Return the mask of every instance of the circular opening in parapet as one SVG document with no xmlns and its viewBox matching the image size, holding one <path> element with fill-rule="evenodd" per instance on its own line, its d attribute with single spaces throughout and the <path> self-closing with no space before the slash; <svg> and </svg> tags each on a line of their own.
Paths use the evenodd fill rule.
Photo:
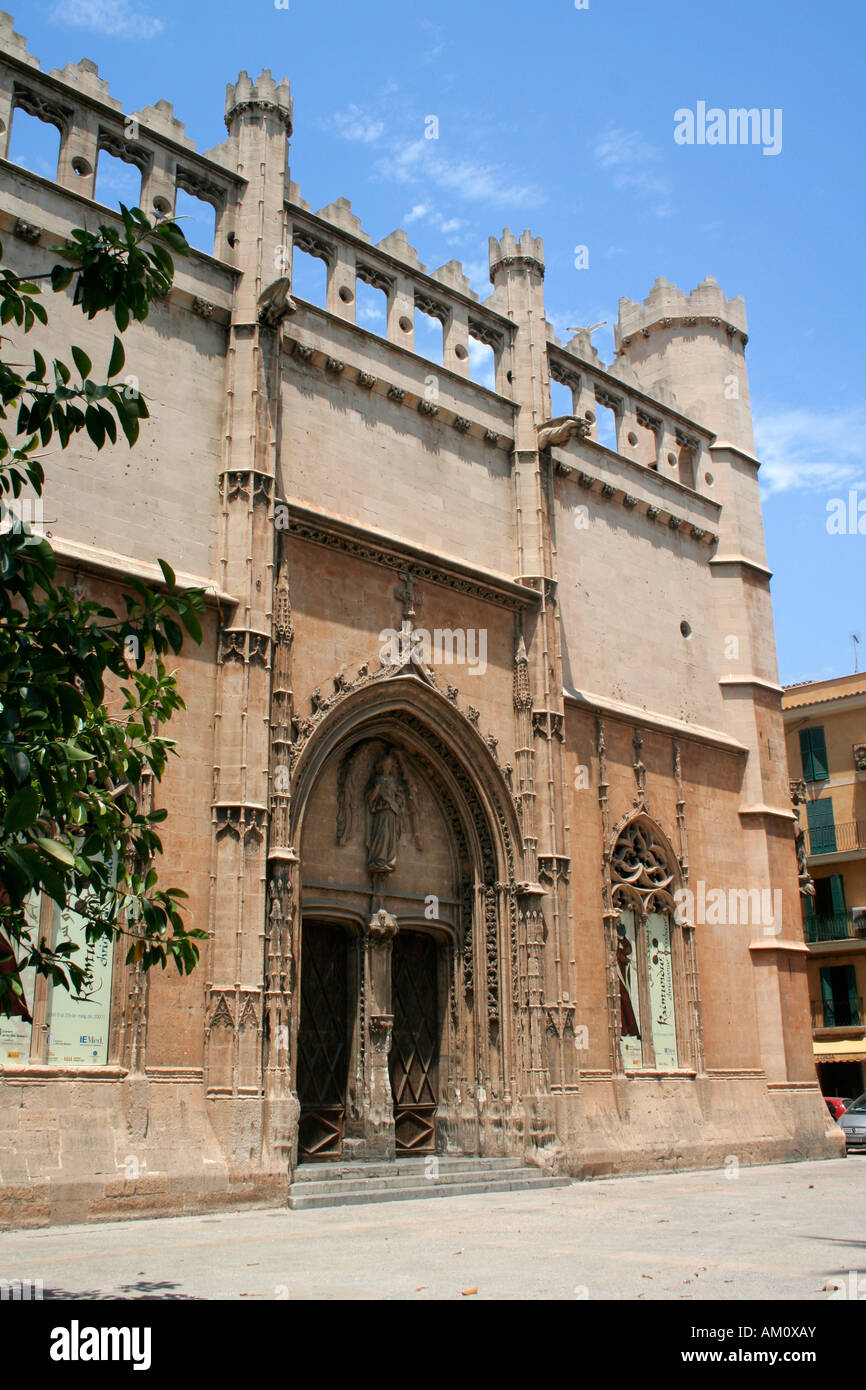
<svg viewBox="0 0 866 1390">
<path fill-rule="evenodd" d="M 234 249 L 238 244 L 238 239 L 237 234 L 233 231 L 229 231 L 227 235 L 226 239 L 229 246 Z"/>
<path fill-rule="evenodd" d="M 71 166 L 76 175 L 83 177 L 89 176 L 92 172 L 92 166 L 83 156 L 76 156 L 71 162 Z"/>
<path fill-rule="evenodd" d="M 672 467 L 677 467 L 677 460 L 676 455 L 672 453 L 668 453 L 667 458 L 668 464 Z"/>
<path fill-rule="evenodd" d="M 712 486 L 714 482 L 714 476 L 710 473 L 705 473 L 704 478 L 705 482 L 708 486 Z"/>
<path fill-rule="evenodd" d="M 354 295 L 351 289 L 346 286 L 342 286 L 339 291 L 339 297 L 342 302 L 348 304 L 352 303 L 354 299 Z"/>
<path fill-rule="evenodd" d="M 680 631 L 683 637 L 687 639 L 692 635 L 692 629 L 689 623 L 684 619 L 680 624 Z"/>
<path fill-rule="evenodd" d="M 403 332 L 411 332 L 413 328 L 413 322 L 406 316 L 404 316 L 399 319 L 399 326 Z"/>
<path fill-rule="evenodd" d="M 635 432 L 632 431 L 628 433 L 627 438 L 629 445 L 636 446 L 638 442 L 638 438 Z"/>
<path fill-rule="evenodd" d="M 468 349 L 462 344 L 455 345 L 455 355 L 458 360 L 465 361 L 468 357 Z"/>
<path fill-rule="evenodd" d="M 171 210 L 171 205 L 167 199 L 161 196 L 156 196 L 153 200 L 153 209 L 161 216 L 166 216 L 170 214 Z"/>
<path fill-rule="evenodd" d="M 592 409 L 586 409 L 584 417 L 589 423 L 594 423 L 596 418 L 595 413 Z"/>
</svg>

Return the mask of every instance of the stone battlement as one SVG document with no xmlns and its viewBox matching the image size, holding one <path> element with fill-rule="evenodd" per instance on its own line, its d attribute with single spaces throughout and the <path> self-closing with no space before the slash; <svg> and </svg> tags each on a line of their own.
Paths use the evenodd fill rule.
<svg viewBox="0 0 866 1390">
<path fill-rule="evenodd" d="M 292 96 L 288 78 L 282 78 L 279 83 L 275 82 L 269 69 L 264 69 L 255 83 L 244 69 L 240 72 L 237 83 L 227 83 L 225 117 L 227 128 L 231 129 L 232 119 L 241 108 L 250 107 L 260 110 L 272 110 L 277 112 L 286 127 L 287 135 L 292 133 Z"/>
<path fill-rule="evenodd" d="M 662 277 L 657 278 L 647 298 L 640 304 L 625 297 L 620 298 L 618 320 L 615 326 L 615 342 L 618 353 L 624 349 L 636 334 L 641 333 L 646 336 L 655 329 L 669 327 L 675 321 L 679 324 L 695 326 L 700 322 L 725 326 L 747 338 L 747 329 L 745 303 L 741 295 L 728 300 L 714 277 L 708 275 L 689 295 Z"/>
<path fill-rule="evenodd" d="M 504 228 L 501 238 L 489 237 L 489 246 L 490 279 L 493 283 L 496 272 L 505 265 L 517 263 L 533 267 L 543 276 L 544 272 L 544 249 L 542 237 L 533 237 L 529 230 L 524 230 L 517 241 L 509 228 Z"/>
</svg>

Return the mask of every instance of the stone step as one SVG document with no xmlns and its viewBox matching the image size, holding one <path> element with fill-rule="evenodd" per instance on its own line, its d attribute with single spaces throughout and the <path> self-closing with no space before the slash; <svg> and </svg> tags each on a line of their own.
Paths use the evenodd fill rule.
<svg viewBox="0 0 866 1390">
<path fill-rule="evenodd" d="M 533 1176 L 523 1176 L 512 1171 L 501 1177 L 463 1175 L 463 1180 L 451 1182 L 431 1180 L 412 1186 L 396 1186 L 384 1179 L 365 1188 L 360 1184 L 347 1184 L 334 1191 L 316 1193 L 308 1190 L 306 1186 L 298 1192 L 293 1184 L 289 1191 L 288 1205 L 291 1210 L 307 1210 L 342 1206 L 472 1195 L 495 1195 L 515 1191 L 547 1190 L 570 1185 L 571 1179 L 567 1177 L 550 1177 L 532 1169 Z"/>
<path fill-rule="evenodd" d="M 455 1171 L 464 1171 L 469 1167 L 476 1172 L 521 1168 L 525 1166 L 521 1158 L 509 1156 L 493 1157 L 479 1157 L 472 1155 L 424 1155 L 403 1157 L 392 1161 L 372 1161 L 354 1160 L 310 1162 L 299 1165 L 294 1174 L 293 1182 L 317 1182 L 323 1180 L 354 1180 L 367 1177 L 426 1176 L 428 1162 L 435 1156 L 440 1176 Z"/>
<path fill-rule="evenodd" d="M 417 1169 L 411 1173 L 391 1172 L 385 1175 L 367 1175 L 355 1174 L 333 1178 L 327 1173 L 323 1173 L 315 1180 L 307 1179 L 301 1184 L 292 1184 L 292 1191 L 314 1195 L 352 1191 L 373 1191 L 386 1187 L 390 1190 L 415 1189 L 430 1186 L 449 1186 L 469 1181 L 478 1182 L 532 1180 L 545 1177 L 537 1167 L 493 1167 L 480 1170 L 464 1160 L 463 1166 L 428 1177 L 424 1169 Z"/>
</svg>

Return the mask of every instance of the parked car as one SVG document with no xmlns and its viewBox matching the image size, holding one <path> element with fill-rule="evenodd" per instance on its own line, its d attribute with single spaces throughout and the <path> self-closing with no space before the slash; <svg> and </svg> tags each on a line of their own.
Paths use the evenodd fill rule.
<svg viewBox="0 0 866 1390">
<path fill-rule="evenodd" d="M 828 1097 L 824 1096 L 825 1102 L 830 1113 L 834 1120 L 839 1121 L 847 1108 L 852 1102 L 851 1098 Z"/>
<path fill-rule="evenodd" d="M 866 1092 L 858 1098 L 851 1102 L 838 1122 L 845 1135 L 847 1152 L 861 1151 L 866 1152 Z"/>
</svg>

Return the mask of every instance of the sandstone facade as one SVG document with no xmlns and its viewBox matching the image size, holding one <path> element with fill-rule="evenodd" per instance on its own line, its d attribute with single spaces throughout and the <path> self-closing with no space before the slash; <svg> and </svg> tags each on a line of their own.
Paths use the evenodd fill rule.
<svg viewBox="0 0 866 1390">
<path fill-rule="evenodd" d="M 210 594 L 205 642 L 177 662 L 188 709 L 172 728 L 181 752 L 156 794 L 169 809 L 162 876 L 188 889 L 190 919 L 213 934 L 192 978 L 148 977 L 114 960 L 108 1045 L 96 1064 L 51 1059 L 51 1013 L 0 1067 L 0 1221 L 37 1223 L 280 1199 L 301 1156 L 391 1156 L 398 1150 L 517 1155 L 578 1175 L 838 1154 L 815 1078 L 791 811 L 745 363 L 745 308 L 708 279 L 688 296 L 660 280 L 642 305 L 621 301 L 616 361 L 604 367 L 583 333 L 563 345 L 545 320 L 543 243 L 528 233 L 490 238 L 491 296 L 481 303 L 454 261 L 429 274 L 401 231 L 374 246 L 343 198 L 313 214 L 288 176 L 291 92 L 267 73 L 228 86 L 225 144 L 198 154 L 166 101 L 127 115 L 88 61 L 45 75 L 5 18 L 0 106 L 4 142 L 16 108 L 41 116 L 62 133 L 55 181 L 1 161 L 3 251 L 16 270 L 41 271 L 71 228 L 113 215 L 92 201 L 98 153 L 108 149 L 142 171 L 141 207 L 171 212 L 178 186 L 215 206 L 215 251 L 179 263 L 173 293 L 126 336 L 127 358 L 153 414 L 133 452 L 76 446 L 48 464 L 45 523 L 71 576 L 117 599 L 125 572 L 157 578 L 157 555 Z M 58 296 L 51 316 L 99 362 L 108 355 L 111 324 L 86 325 Z M 327 264 L 324 306 L 291 296 L 292 257 L 299 249 Z M 377 337 L 355 320 L 359 281 L 387 295 L 387 334 Z M 443 365 L 424 359 L 413 337 L 418 308 L 443 324 Z M 470 339 L 494 349 L 494 389 L 471 380 Z M 552 419 L 550 380 L 572 389 L 572 413 Z M 598 443 L 598 408 L 615 411 L 617 449 Z M 782 907 L 769 921 L 744 908 L 776 892 Z"/>
</svg>

